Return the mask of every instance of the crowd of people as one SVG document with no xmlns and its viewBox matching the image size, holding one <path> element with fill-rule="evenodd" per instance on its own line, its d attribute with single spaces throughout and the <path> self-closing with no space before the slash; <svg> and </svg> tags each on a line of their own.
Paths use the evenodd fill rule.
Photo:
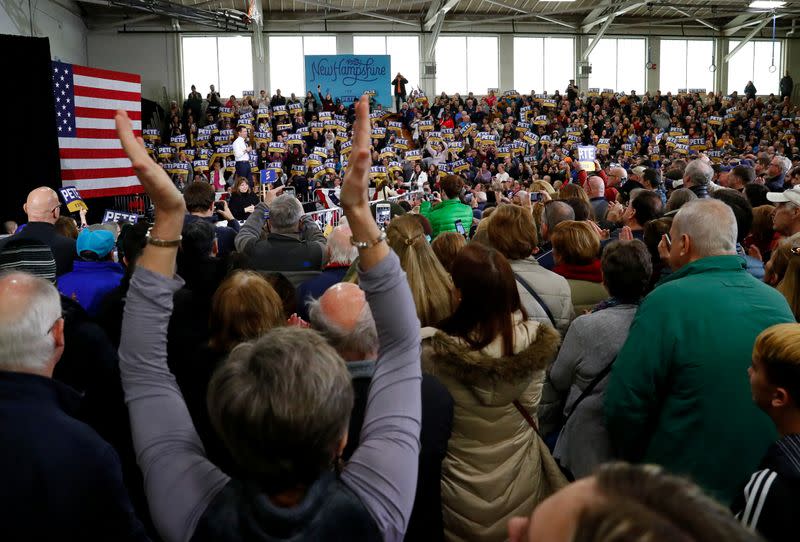
<svg viewBox="0 0 800 542">
<path fill-rule="evenodd" d="M 405 96 L 395 114 L 374 106 L 366 96 L 347 107 L 329 96 L 219 98 L 212 88 L 205 101 L 194 89 L 181 112 L 176 103 L 165 134 L 147 130 L 139 143 L 124 112 L 115 117 L 120 141 L 155 209 L 153 222 L 91 224 L 68 216 L 51 188 L 35 188 L 23 206 L 29 220 L 0 241 L 0 390 L 4 521 L 3 540 L 255 540 L 572 541 L 576 540 L 735 541 L 792 539 L 793 499 L 800 496 L 800 156 L 794 107 L 790 100 L 714 95 L 592 95 L 570 86 L 563 95 Z M 338 222 L 322 223 L 304 208 L 320 188 L 342 208 Z M 579 156 L 578 147 L 596 147 L 595 160 Z M 181 154 L 190 174 L 174 166 Z M 274 172 L 263 187 L 261 170 Z"/>
</svg>

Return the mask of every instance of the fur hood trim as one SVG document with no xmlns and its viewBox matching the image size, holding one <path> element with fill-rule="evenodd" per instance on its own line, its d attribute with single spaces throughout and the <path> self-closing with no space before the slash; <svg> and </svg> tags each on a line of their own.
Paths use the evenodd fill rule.
<svg viewBox="0 0 800 542">
<path fill-rule="evenodd" d="M 479 385 L 488 383 L 513 382 L 528 378 L 536 371 L 544 370 L 556 357 L 561 340 L 560 334 L 549 325 L 537 324 L 534 338 L 526 348 L 511 356 L 493 357 L 481 351 L 472 350 L 460 340 L 438 331 L 423 342 L 423 365 L 434 365 L 435 369 L 429 372 L 451 376 L 468 385 Z M 519 341 L 519 330 L 515 328 L 515 338 Z M 517 325 L 529 325 L 534 322 L 528 321 Z"/>
</svg>

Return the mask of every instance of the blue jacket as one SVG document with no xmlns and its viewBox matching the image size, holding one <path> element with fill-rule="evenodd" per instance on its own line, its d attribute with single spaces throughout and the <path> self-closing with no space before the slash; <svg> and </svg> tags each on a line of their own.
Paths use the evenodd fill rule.
<svg viewBox="0 0 800 542">
<path fill-rule="evenodd" d="M 0 540 L 117 541 L 148 541 L 141 523 L 136 517 L 123 483 L 119 460 L 113 448 L 99 437 L 91 428 L 73 417 L 79 408 L 80 396 L 72 389 L 50 378 L 29 374 L 0 371 L 0 442 L 4 443 L 0 448 L 0 503 L 4 518 L 0 525 Z"/>
<path fill-rule="evenodd" d="M 72 271 L 58 278 L 57 284 L 60 292 L 65 296 L 78 302 L 87 312 L 93 318 L 97 316 L 101 302 L 107 294 L 118 287 L 125 273 L 123 267 L 119 264 L 111 261 L 91 262 L 76 260 Z"/>
<path fill-rule="evenodd" d="M 296 288 L 297 310 L 297 314 L 305 320 L 309 321 L 308 308 L 308 302 L 313 299 L 317 299 L 323 295 L 327 289 L 343 280 L 350 266 L 341 266 L 339 267 L 329 267 L 325 269 L 318 275 L 309 279 L 302 283 Z"/>
</svg>

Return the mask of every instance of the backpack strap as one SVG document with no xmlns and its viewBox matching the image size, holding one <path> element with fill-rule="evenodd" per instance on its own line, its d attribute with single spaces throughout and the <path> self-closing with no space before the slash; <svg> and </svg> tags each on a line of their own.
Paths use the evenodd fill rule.
<svg viewBox="0 0 800 542">
<path fill-rule="evenodd" d="M 514 275 L 516 279 L 535 300 L 542 307 L 554 328 L 558 329 L 557 328 L 556 322 L 554 317 L 549 307 L 536 292 L 529 283 L 522 278 L 519 274 L 515 272 Z"/>
</svg>

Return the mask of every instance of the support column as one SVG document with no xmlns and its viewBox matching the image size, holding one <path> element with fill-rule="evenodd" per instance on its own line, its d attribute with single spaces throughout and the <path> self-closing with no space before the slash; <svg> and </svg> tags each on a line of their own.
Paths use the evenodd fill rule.
<svg viewBox="0 0 800 542">
<path fill-rule="evenodd" d="M 268 66 L 268 35 L 262 31 L 261 36 L 261 41 L 263 45 L 263 56 L 259 55 L 258 47 L 259 45 L 255 35 L 251 37 L 253 72 L 253 89 L 256 97 L 260 95 L 260 90 L 265 90 L 269 96 L 270 94 L 268 82 L 269 81 Z"/>
<path fill-rule="evenodd" d="M 656 69 L 646 69 L 646 91 L 651 93 L 652 96 L 660 88 L 660 76 L 659 76 L 661 68 L 660 55 L 660 38 L 651 36 L 647 38 L 648 45 L 650 48 L 650 61 L 656 65 Z"/>
<path fill-rule="evenodd" d="M 353 35 L 352 33 L 340 33 L 336 35 L 336 40 L 337 54 L 354 54 Z"/>
<path fill-rule="evenodd" d="M 580 75 L 579 65 L 584 64 L 581 60 L 585 51 L 588 46 L 588 37 L 580 35 L 575 37 L 575 63 L 574 67 L 575 81 L 580 91 L 586 91 L 589 87 L 589 75 Z"/>
<path fill-rule="evenodd" d="M 514 54 L 513 35 L 504 34 L 499 36 L 498 43 L 498 50 L 499 58 L 498 63 L 499 71 L 498 78 L 499 90 L 502 92 L 507 90 L 514 89 Z M 486 92 L 486 89 L 476 89 L 476 92 Z M 521 90 L 515 89 L 519 92 Z"/>
<path fill-rule="evenodd" d="M 715 92 L 719 92 L 723 95 L 727 94 L 728 67 L 728 63 L 724 61 L 724 57 L 728 49 L 728 38 L 721 36 L 715 39 L 715 57 L 714 61 L 717 68 L 714 75 Z"/>
<path fill-rule="evenodd" d="M 430 57 L 432 58 L 426 58 L 425 55 L 430 45 L 433 36 L 429 33 L 425 33 L 420 36 L 420 85 L 422 89 L 431 100 L 435 94 L 436 86 L 436 75 L 425 75 L 425 64 L 433 64 L 435 59 L 435 54 Z"/>
</svg>

